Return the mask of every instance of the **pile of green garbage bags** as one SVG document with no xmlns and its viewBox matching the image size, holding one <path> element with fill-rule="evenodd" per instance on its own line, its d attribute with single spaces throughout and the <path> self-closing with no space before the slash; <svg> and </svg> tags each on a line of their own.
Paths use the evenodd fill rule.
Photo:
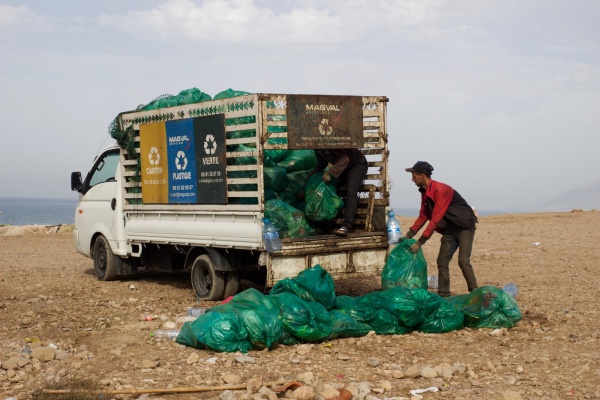
<svg viewBox="0 0 600 400">
<path fill-rule="evenodd" d="M 433 333 L 443 333 L 468 327 L 473 328 L 511 328 L 523 317 L 515 300 L 501 289 L 494 286 L 481 287 L 468 294 L 443 298 L 421 287 L 408 288 L 401 285 L 409 280 L 400 279 L 401 284 L 356 297 L 336 296 L 334 283 L 329 273 L 318 264 L 293 278 L 286 278 L 276 283 L 269 294 L 264 294 L 254 289 L 249 289 L 234 296 L 230 302 L 212 308 L 192 322 L 185 322 L 176 340 L 178 343 L 200 349 L 208 349 L 224 352 L 247 352 L 253 349 L 269 349 L 279 344 L 290 345 L 305 342 L 319 342 L 337 338 L 365 336 L 370 331 L 380 334 L 404 334 L 414 331 Z"/>
</svg>

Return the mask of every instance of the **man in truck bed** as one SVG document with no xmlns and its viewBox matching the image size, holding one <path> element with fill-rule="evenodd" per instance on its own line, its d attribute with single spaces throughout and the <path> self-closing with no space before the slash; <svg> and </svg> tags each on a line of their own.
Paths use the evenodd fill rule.
<svg viewBox="0 0 600 400">
<path fill-rule="evenodd" d="M 328 170 L 323 173 L 322 178 L 323 182 L 329 182 L 332 176 L 338 179 L 337 188 L 347 185 L 347 198 L 344 213 L 344 223 L 334 232 L 340 236 L 347 236 L 351 228 L 357 210 L 358 200 L 358 190 L 366 175 L 368 168 L 367 160 L 360 150 L 356 149 L 333 149 L 329 150 L 316 150 L 317 164 L 315 168 L 310 172 L 309 177 L 324 170 L 328 164 L 332 165 Z"/>
</svg>

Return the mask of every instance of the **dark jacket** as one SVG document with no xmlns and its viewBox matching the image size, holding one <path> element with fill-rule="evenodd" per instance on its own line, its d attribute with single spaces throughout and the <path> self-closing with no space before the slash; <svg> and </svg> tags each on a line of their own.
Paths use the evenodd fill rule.
<svg viewBox="0 0 600 400">
<path fill-rule="evenodd" d="M 443 233 L 445 227 L 449 224 L 453 224 L 459 228 L 474 230 L 477 219 L 472 208 L 468 204 L 461 195 L 450 186 L 443 183 L 431 180 L 426 190 L 419 188 L 421 195 L 421 206 L 419 216 L 410 229 L 415 233 L 419 231 L 428 219 L 430 222 L 419 240 L 423 243 L 432 236 L 433 232 Z"/>
<path fill-rule="evenodd" d="M 329 174 L 337 178 L 349 167 L 358 164 L 362 164 L 367 162 L 365 157 L 359 149 L 335 149 L 325 150 L 321 149 L 315 151 L 318 163 L 316 167 L 311 172 L 311 174 L 322 171 L 329 163 L 333 165 L 328 171 Z"/>
</svg>

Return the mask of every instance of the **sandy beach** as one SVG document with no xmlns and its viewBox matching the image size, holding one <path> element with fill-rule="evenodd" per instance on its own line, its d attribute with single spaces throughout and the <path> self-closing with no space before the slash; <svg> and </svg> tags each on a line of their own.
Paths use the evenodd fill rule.
<svg viewBox="0 0 600 400">
<path fill-rule="evenodd" d="M 344 386 L 359 399 L 414 398 L 410 390 L 435 387 L 440 390 L 421 393 L 424 399 L 599 399 L 600 359 L 599 343 L 600 313 L 600 211 L 576 211 L 563 213 L 511 214 L 480 217 L 472 259 L 479 284 L 501 286 L 512 281 L 520 288 L 517 300 L 524 319 L 510 330 L 465 329 L 444 334 L 375 335 L 293 346 L 281 346 L 268 351 L 252 351 L 246 355 L 199 350 L 152 338 L 149 333 L 166 325 L 180 327 L 188 306 L 212 306 L 218 303 L 197 303 L 187 275 L 143 274 L 133 279 L 99 282 L 94 275 L 92 261 L 75 252 L 70 227 L 0 227 L 0 398 L 41 399 L 39 390 L 72 380 L 130 393 L 112 394 L 107 399 L 269 399 L 280 398 L 263 383 L 299 381 L 312 390 L 312 398 L 336 398 Z M 336 293 L 354 296 L 381 289 L 379 278 L 336 282 Z M 261 392 L 238 390 L 223 395 L 223 390 L 197 393 L 144 393 L 138 390 L 174 388 L 217 387 L 234 384 L 252 386 Z M 435 264 L 440 236 L 436 235 L 423 247 L 430 274 L 437 274 Z M 451 265 L 451 285 L 453 293 L 466 293 L 466 285 L 455 260 Z M 413 218 L 399 217 L 404 230 L 413 222 Z"/>
</svg>

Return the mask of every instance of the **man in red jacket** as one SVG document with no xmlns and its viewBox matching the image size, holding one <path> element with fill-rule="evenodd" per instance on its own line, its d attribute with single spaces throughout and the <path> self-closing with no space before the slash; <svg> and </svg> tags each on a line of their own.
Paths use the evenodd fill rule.
<svg viewBox="0 0 600 400">
<path fill-rule="evenodd" d="M 434 169 L 428 162 L 419 161 L 411 168 L 404 169 L 412 174 L 412 180 L 419 188 L 421 195 L 421 206 L 419 216 L 406 234 L 404 238 L 413 238 L 429 219 L 430 222 L 422 235 L 409 249 L 415 254 L 424 243 L 433 235 L 434 231 L 442 234 L 440 250 L 437 258 L 438 272 L 438 294 L 443 297 L 451 296 L 450 287 L 449 264 L 455 252 L 459 249 L 458 263 L 466 280 L 469 292 L 478 287 L 475 275 L 470 260 L 477 218 L 473 210 L 457 191 L 445 184 L 431 179 L 431 175 Z"/>
</svg>

